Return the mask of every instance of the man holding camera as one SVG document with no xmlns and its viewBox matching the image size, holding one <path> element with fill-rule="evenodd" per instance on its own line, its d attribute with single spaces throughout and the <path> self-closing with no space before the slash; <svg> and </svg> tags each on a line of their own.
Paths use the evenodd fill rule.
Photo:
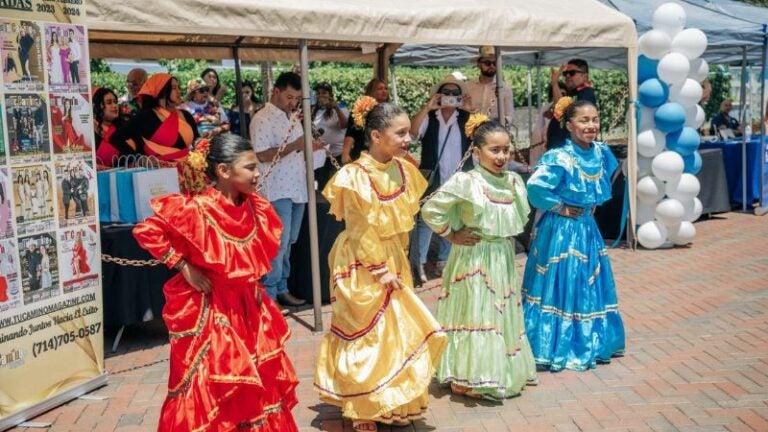
<svg viewBox="0 0 768 432">
<path fill-rule="evenodd" d="M 471 143 L 465 132 L 465 125 L 470 116 L 469 112 L 472 106 L 472 100 L 468 93 L 465 83 L 452 75 L 448 75 L 431 89 L 429 102 L 411 119 L 411 135 L 421 141 L 421 152 L 420 169 L 429 182 L 427 194 L 435 190 L 449 178 L 457 169 L 461 160 Z M 424 269 L 432 233 L 429 227 L 419 218 L 418 225 L 419 277 L 425 283 L 427 279 Z M 441 237 L 436 272 L 441 273 L 450 252 L 450 243 Z M 461 168 L 466 171 L 472 168 L 472 160 L 470 157 Z"/>
</svg>

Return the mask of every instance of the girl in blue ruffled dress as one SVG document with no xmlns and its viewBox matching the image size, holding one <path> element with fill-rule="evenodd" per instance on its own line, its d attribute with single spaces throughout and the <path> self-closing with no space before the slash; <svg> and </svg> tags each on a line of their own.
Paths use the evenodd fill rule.
<svg viewBox="0 0 768 432">
<path fill-rule="evenodd" d="M 625 346 L 624 328 L 618 306 L 615 284 L 605 244 L 593 216 L 594 208 L 611 198 L 611 177 L 619 164 L 606 144 L 594 142 L 599 128 L 597 108 L 590 101 L 582 100 L 568 105 L 561 117 L 571 137 L 563 147 L 550 150 L 542 156 L 527 186 L 528 196 L 532 205 L 543 213 L 534 230 L 534 239 L 526 265 L 522 289 L 526 331 L 538 368 L 553 371 L 568 369 L 581 371 L 596 367 L 597 362 L 609 362 L 611 357 L 623 354 Z"/>
</svg>

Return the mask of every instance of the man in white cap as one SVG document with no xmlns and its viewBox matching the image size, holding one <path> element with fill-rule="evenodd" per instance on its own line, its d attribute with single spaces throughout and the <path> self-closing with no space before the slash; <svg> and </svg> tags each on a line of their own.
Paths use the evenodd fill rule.
<svg viewBox="0 0 768 432">
<path fill-rule="evenodd" d="M 432 87 L 430 92 L 431 96 L 427 104 L 415 114 L 411 121 L 411 135 L 421 141 L 421 151 L 420 168 L 429 181 L 428 194 L 447 181 L 459 166 L 461 160 L 471 143 L 464 130 L 472 104 L 472 98 L 468 95 L 466 84 L 452 75 L 448 75 Z M 432 231 L 419 217 L 418 223 L 419 277 L 423 283 L 428 279 L 424 272 Z M 441 237 L 436 270 L 441 273 L 450 252 L 450 243 Z M 472 160 L 470 157 L 461 169 L 467 170 L 472 168 Z"/>
<path fill-rule="evenodd" d="M 480 46 L 479 53 L 476 63 L 480 73 L 478 80 L 467 83 L 468 91 L 472 98 L 473 105 L 472 112 L 478 112 L 488 115 L 491 119 L 499 120 L 496 88 L 496 74 L 497 74 L 495 49 L 491 46 Z M 506 126 L 512 124 L 514 117 L 513 95 L 510 87 L 505 82 L 499 91 L 502 102 L 504 111 L 504 121 L 499 121 Z"/>
</svg>

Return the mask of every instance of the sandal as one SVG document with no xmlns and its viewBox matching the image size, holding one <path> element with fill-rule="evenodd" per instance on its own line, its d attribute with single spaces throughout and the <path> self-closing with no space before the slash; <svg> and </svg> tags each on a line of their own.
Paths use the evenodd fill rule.
<svg viewBox="0 0 768 432">
<path fill-rule="evenodd" d="M 357 432 L 377 432 L 377 426 L 375 422 L 368 420 L 352 420 L 352 426 L 353 430 Z"/>
<path fill-rule="evenodd" d="M 468 390 L 469 392 L 469 388 L 460 385 L 452 382 L 450 386 L 452 393 L 459 395 L 463 395 L 467 393 Z"/>
</svg>

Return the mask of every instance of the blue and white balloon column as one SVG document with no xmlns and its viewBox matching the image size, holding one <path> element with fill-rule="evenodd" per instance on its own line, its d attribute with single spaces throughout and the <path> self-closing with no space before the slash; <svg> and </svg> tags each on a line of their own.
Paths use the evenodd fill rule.
<svg viewBox="0 0 768 432">
<path fill-rule="evenodd" d="M 708 76 L 708 63 L 700 58 L 707 46 L 706 34 L 697 29 L 685 29 L 686 13 L 678 3 L 664 3 L 653 13 L 653 29 L 639 37 L 639 50 L 641 54 L 638 61 L 639 99 L 641 105 L 637 141 L 638 161 L 638 180 L 637 238 L 642 246 L 649 249 L 657 248 L 668 242 L 684 246 L 694 240 L 696 230 L 693 223 L 701 215 L 702 205 L 697 196 L 701 187 L 695 175 L 701 168 L 701 158 L 697 150 L 700 142 L 697 130 L 704 122 L 704 111 L 698 103 L 702 96 L 701 81 Z"/>
</svg>

